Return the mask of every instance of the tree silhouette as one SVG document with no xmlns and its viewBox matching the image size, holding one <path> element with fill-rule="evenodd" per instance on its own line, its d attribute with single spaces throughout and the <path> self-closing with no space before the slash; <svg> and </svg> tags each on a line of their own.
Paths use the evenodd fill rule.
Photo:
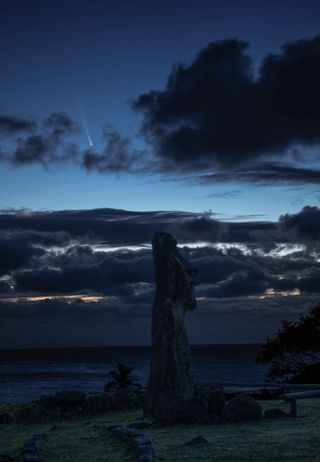
<svg viewBox="0 0 320 462">
<path fill-rule="evenodd" d="M 105 391 L 111 391 L 126 390 L 134 388 L 141 388 L 141 386 L 132 375 L 133 368 L 127 366 L 121 363 L 117 363 L 117 369 L 110 371 L 109 375 L 112 377 L 112 380 L 105 385 L 104 388 Z"/>
<path fill-rule="evenodd" d="M 266 375 L 268 379 L 296 383 L 320 383 L 320 304 L 309 310 L 307 315 L 300 315 L 298 322 L 283 321 L 281 327 L 273 338 L 269 339 L 262 347 L 256 359 L 256 363 L 268 366 Z"/>
</svg>

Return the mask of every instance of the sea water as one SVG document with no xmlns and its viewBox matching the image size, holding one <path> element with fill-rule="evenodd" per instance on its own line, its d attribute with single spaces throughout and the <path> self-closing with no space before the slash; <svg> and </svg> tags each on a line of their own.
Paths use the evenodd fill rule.
<svg viewBox="0 0 320 462">
<path fill-rule="evenodd" d="M 74 348 L 19 350 L 0 350 L 0 403 L 22 403 L 38 399 L 41 395 L 50 394 L 65 390 L 79 390 L 85 392 L 101 392 L 105 383 L 110 380 L 109 373 L 120 362 L 133 368 L 133 374 L 137 381 L 143 385 L 147 383 L 151 351 L 150 347 L 108 347 Z M 263 367 L 256 365 L 255 358 L 260 348 L 258 344 L 234 345 L 204 345 L 192 347 L 192 353 L 195 379 L 196 383 L 209 385 L 221 382 L 246 382 L 254 384 L 263 381 L 265 371 Z"/>
</svg>

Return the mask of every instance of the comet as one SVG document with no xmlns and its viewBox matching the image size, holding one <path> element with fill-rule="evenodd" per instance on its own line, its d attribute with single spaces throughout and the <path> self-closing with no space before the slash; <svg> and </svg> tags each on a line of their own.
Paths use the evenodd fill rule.
<svg viewBox="0 0 320 462">
<path fill-rule="evenodd" d="M 87 137 L 88 141 L 90 147 L 93 147 L 93 144 L 92 139 L 90 133 L 85 115 L 83 110 L 79 104 L 79 112 L 80 116 L 84 131 Z"/>
<path fill-rule="evenodd" d="M 87 138 L 90 148 L 93 147 L 93 142 L 90 133 L 86 117 L 83 109 L 79 99 L 74 90 L 74 97 L 76 105 L 78 109 L 83 129 Z"/>
</svg>

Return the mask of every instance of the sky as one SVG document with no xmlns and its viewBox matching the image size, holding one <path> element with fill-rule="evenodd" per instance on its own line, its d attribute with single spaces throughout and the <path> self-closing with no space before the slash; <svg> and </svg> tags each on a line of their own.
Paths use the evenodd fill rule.
<svg viewBox="0 0 320 462">
<path fill-rule="evenodd" d="M 150 241 L 155 230 L 173 232 L 194 264 L 200 268 L 197 292 L 199 309 L 187 319 L 192 343 L 262 342 L 276 330 L 283 318 L 296 319 L 299 312 L 316 302 L 319 266 L 317 237 L 320 230 L 319 188 L 320 100 L 318 85 L 320 77 L 320 5 L 316 0 L 270 1 L 145 1 L 31 0 L 27 1 L 5 0 L 0 5 L 1 74 L 0 81 L 0 316 L 6 329 L 0 337 L 1 348 L 148 343 L 153 287 Z"/>
</svg>

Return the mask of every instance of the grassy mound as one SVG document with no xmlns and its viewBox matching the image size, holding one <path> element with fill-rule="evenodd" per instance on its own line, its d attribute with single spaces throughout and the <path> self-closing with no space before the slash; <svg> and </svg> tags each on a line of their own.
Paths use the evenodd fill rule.
<svg viewBox="0 0 320 462">
<path fill-rule="evenodd" d="M 298 418 L 265 419 L 255 423 L 241 423 L 207 426 L 180 426 L 142 430 L 152 438 L 155 447 L 157 461 L 180 462 L 247 462 L 288 461 L 292 462 L 315 461 L 320 453 L 320 399 L 298 401 Z M 134 456 L 127 452 L 126 445 L 112 438 L 106 427 L 115 424 L 126 424 L 141 418 L 141 411 L 129 411 L 127 412 L 115 412 L 92 418 L 86 418 L 65 422 L 50 422 L 38 424 L 9 424 L 0 426 L 0 453 L 17 457 L 24 442 L 36 433 L 48 432 L 48 437 L 42 452 L 44 462 L 68 462 L 72 461 L 83 462 L 92 462 L 135 461 Z M 262 402 L 263 410 L 277 407 L 288 411 L 288 404 L 278 401 Z M 190 445 L 184 444 L 197 436 L 205 437 L 209 442 Z M 4 412 L 8 409 L 1 408 L 0 412 Z"/>
</svg>

